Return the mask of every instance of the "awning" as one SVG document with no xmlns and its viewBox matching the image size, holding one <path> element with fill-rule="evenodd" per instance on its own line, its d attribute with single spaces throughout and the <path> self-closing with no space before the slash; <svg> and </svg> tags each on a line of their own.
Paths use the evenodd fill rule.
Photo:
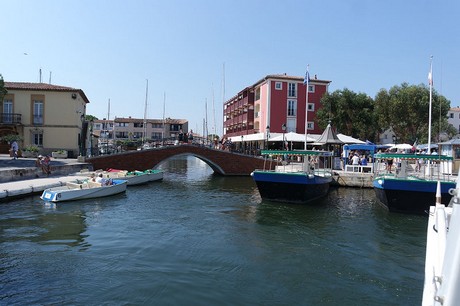
<svg viewBox="0 0 460 306">
<path fill-rule="evenodd" d="M 288 133 L 282 134 L 275 137 L 270 138 L 269 141 L 275 142 L 278 141 L 283 141 L 283 138 L 285 141 L 294 142 L 305 142 L 305 134 L 299 134 L 294 132 L 290 132 Z M 316 141 L 316 139 L 307 135 L 307 142 L 312 142 Z"/>
</svg>

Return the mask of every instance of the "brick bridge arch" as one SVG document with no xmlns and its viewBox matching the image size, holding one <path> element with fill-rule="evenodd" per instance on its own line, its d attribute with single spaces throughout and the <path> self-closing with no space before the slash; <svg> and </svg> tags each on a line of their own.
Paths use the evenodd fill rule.
<svg viewBox="0 0 460 306">
<path fill-rule="evenodd" d="M 203 161 L 211 167 L 215 173 L 228 176 L 235 175 L 249 175 L 254 169 L 264 169 L 264 158 L 256 157 L 235 153 L 213 149 L 207 147 L 191 145 L 177 145 L 147 150 L 137 151 L 131 151 L 110 155 L 99 156 L 86 159 L 86 162 L 91 163 L 94 169 L 106 169 L 110 168 L 127 170 L 131 171 L 136 170 L 143 170 L 155 168 L 162 162 L 173 157 L 183 155 L 191 155 L 196 157 Z M 267 161 L 266 167 L 271 166 Z"/>
</svg>

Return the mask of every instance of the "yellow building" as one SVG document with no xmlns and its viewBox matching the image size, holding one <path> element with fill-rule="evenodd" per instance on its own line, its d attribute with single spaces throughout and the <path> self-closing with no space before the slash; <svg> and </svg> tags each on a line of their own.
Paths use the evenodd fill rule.
<svg viewBox="0 0 460 306">
<path fill-rule="evenodd" d="M 0 136 L 15 134 L 23 138 L 19 143 L 21 149 L 31 145 L 39 146 L 41 154 L 47 154 L 57 150 L 67 150 L 70 158 L 84 152 L 87 136 L 87 122 L 85 121 L 86 105 L 89 101 L 84 92 L 80 89 L 42 83 L 5 82 L 4 86 L 8 93 L 3 97 L 0 121 Z M 4 143 L 0 153 L 8 153 L 7 149 Z"/>
</svg>

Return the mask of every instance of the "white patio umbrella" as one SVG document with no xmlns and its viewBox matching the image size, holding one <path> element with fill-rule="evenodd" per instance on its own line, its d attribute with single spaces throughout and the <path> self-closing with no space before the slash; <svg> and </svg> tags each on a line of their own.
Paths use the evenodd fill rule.
<svg viewBox="0 0 460 306">
<path fill-rule="evenodd" d="M 337 138 L 343 142 L 343 143 L 350 144 L 365 144 L 366 142 L 352 137 L 347 135 L 342 134 L 338 133 L 340 134 L 337 134 Z"/>
<path fill-rule="evenodd" d="M 305 134 L 300 134 L 293 132 L 289 132 L 284 134 L 284 139 L 285 141 L 294 142 L 304 142 L 305 140 Z M 274 137 L 270 137 L 269 141 L 274 142 L 279 141 L 283 141 L 283 136 L 282 134 Z M 312 142 L 316 141 L 316 139 L 309 136 L 307 136 L 307 142 Z"/>
<path fill-rule="evenodd" d="M 412 145 L 408 144 L 395 144 L 397 145 L 393 145 L 393 146 L 389 148 L 392 149 L 412 149 L 413 147 Z"/>
</svg>

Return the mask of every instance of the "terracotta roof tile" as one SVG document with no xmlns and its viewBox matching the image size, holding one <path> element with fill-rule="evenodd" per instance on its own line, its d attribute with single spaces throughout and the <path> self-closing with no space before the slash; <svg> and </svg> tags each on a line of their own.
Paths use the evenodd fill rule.
<svg viewBox="0 0 460 306">
<path fill-rule="evenodd" d="M 37 83 L 17 82 L 4 82 L 4 87 L 8 90 L 19 90 L 42 91 L 49 91 L 72 92 L 78 92 L 82 97 L 86 103 L 90 103 L 83 90 L 70 87 L 56 85 L 44 83 Z"/>
</svg>

